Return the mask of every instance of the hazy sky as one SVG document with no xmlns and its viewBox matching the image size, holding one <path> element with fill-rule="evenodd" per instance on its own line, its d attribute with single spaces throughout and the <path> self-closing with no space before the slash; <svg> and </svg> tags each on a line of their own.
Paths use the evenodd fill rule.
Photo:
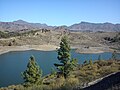
<svg viewBox="0 0 120 90">
<path fill-rule="evenodd" d="M 20 19 L 30 22 L 34 22 L 45 23 L 49 25 L 70 25 L 74 23 L 78 23 L 82 21 L 91 22 L 104 23 L 102 22 L 120 23 L 120 0 L 0 0 L 0 21 L 12 21 Z"/>
</svg>

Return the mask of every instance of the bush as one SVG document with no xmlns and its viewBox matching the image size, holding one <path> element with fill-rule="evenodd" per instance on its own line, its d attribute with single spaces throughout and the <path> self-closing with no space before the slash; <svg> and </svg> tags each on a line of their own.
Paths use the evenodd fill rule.
<svg viewBox="0 0 120 90">
<path fill-rule="evenodd" d="M 63 86 L 62 86 L 60 90 L 73 90 L 73 88 L 79 85 L 79 79 L 77 78 L 67 78 Z"/>
<path fill-rule="evenodd" d="M 63 77 L 59 77 L 61 78 L 56 78 L 54 82 L 50 83 L 50 87 L 51 87 L 56 90 L 57 89 L 63 86 L 65 81 L 65 78 Z"/>
<path fill-rule="evenodd" d="M 8 46 L 12 46 L 12 42 L 9 42 Z"/>
</svg>

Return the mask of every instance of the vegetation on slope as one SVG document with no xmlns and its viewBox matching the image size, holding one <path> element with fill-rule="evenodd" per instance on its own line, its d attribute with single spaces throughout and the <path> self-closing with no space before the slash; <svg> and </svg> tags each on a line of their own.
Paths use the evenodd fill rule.
<svg viewBox="0 0 120 90">
<path fill-rule="evenodd" d="M 4 32 L 0 31 L 0 38 L 7 38 L 19 36 L 23 36 L 27 35 L 32 34 L 34 35 L 38 30 L 33 31 L 32 29 L 31 31 L 23 32 L 19 33 L 21 32 Z"/>
<path fill-rule="evenodd" d="M 93 63 L 92 65 L 89 63 L 84 64 L 80 65 L 72 71 L 71 70 L 70 76 L 65 79 L 63 76 L 58 77 L 58 74 L 56 73 L 52 73 L 42 78 L 43 79 L 42 84 L 37 85 L 35 84 L 28 87 L 26 87 L 22 84 L 18 85 L 15 85 L 9 86 L 5 88 L 1 88 L 1 90 L 10 90 L 8 89 L 15 90 L 57 90 L 55 89 L 60 90 L 72 90 L 72 89 L 77 87 L 81 88 L 85 86 L 87 86 L 88 83 L 97 79 L 105 76 L 114 72 L 116 72 L 120 71 L 120 60 L 98 60 L 94 62 Z"/>
<path fill-rule="evenodd" d="M 117 33 L 119 34 L 115 34 L 117 35 L 112 38 L 110 37 L 106 37 L 103 39 L 110 41 L 111 43 L 115 42 L 119 42 L 120 44 L 120 33 Z"/>
</svg>

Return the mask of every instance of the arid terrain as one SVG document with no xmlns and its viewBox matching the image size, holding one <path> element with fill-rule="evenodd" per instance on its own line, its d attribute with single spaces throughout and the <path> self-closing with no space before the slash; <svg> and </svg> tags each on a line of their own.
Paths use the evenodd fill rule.
<svg viewBox="0 0 120 90">
<path fill-rule="evenodd" d="M 116 48 L 116 50 L 120 48 L 120 41 L 113 42 L 109 40 L 105 39 L 107 37 L 112 39 L 117 36 L 120 37 L 120 34 L 117 32 L 75 32 L 55 31 L 51 30 L 47 31 L 37 30 L 37 31 L 30 32 L 32 31 L 25 33 L 20 34 L 22 35 L 7 37 L 9 38 L 1 38 L 0 41 L 0 52 L 4 51 L 5 52 L 9 50 L 27 50 L 31 49 L 44 50 L 54 50 L 59 47 L 60 40 L 62 36 L 67 35 L 69 39 L 71 47 L 73 48 L 77 48 L 77 52 L 82 53 L 95 53 L 113 51 L 113 48 Z"/>
<path fill-rule="evenodd" d="M 103 52 L 114 51 L 113 49 L 119 50 L 120 48 L 120 24 L 104 23 L 92 23 L 86 22 L 76 23 L 70 26 L 64 26 L 66 25 L 60 26 L 49 26 L 46 24 L 36 23 L 32 23 L 21 20 L 16 20 L 18 21 L 8 22 L 0 22 L 0 52 L 4 51 L 5 52 L 13 50 L 27 50 L 31 49 L 44 50 L 54 50 L 59 47 L 59 44 L 62 36 L 66 35 L 68 38 L 70 42 L 71 47 L 73 48 L 77 48 L 77 52 L 82 53 L 96 53 Z M 18 47 L 15 47 L 13 46 L 17 46 Z"/>
</svg>

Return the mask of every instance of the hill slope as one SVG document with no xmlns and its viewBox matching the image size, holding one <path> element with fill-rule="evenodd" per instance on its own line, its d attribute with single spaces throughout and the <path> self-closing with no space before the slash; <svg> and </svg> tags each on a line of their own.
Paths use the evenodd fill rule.
<svg viewBox="0 0 120 90">
<path fill-rule="evenodd" d="M 120 31 L 120 24 L 104 23 L 90 23 L 86 22 L 82 22 L 80 23 L 71 25 L 69 28 L 70 30 L 81 31 L 107 31 L 105 32 L 110 31 L 111 32 Z"/>
</svg>

